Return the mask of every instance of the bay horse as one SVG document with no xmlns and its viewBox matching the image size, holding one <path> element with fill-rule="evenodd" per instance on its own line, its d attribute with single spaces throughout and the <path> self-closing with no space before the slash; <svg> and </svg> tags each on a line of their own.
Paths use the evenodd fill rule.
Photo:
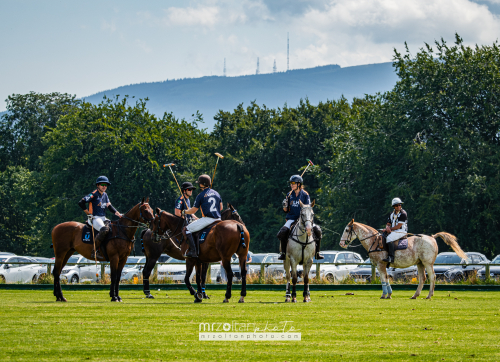
<svg viewBox="0 0 500 362">
<path fill-rule="evenodd" d="M 303 264 L 303 272 L 304 288 L 303 292 L 304 302 L 311 302 L 309 287 L 309 272 L 313 262 L 313 257 L 315 253 L 315 242 L 311 232 L 313 224 L 314 213 L 313 208 L 315 204 L 315 200 L 309 205 L 304 205 L 299 199 L 301 209 L 300 216 L 296 225 L 289 236 L 286 251 L 286 258 L 284 262 L 284 266 L 287 281 L 285 302 L 291 302 L 296 303 L 297 264 Z M 291 295 L 290 292 L 290 277 L 293 284 Z M 290 272 L 290 267 L 292 271 Z"/>
<path fill-rule="evenodd" d="M 433 266 L 438 252 L 437 237 L 442 238 L 446 244 L 450 246 L 461 258 L 467 259 L 467 257 L 457 242 L 457 238 L 453 235 L 445 232 L 440 232 L 431 236 L 425 235 L 414 235 L 408 237 L 408 248 L 401 250 L 395 250 L 394 258 L 394 262 L 389 264 L 382 260 L 388 256 L 387 252 L 383 250 L 379 251 L 374 251 L 378 242 L 377 238 L 380 234 L 377 230 L 369 226 L 355 222 L 353 218 L 345 228 L 340 243 L 340 247 L 347 248 L 357 237 L 368 253 L 371 261 L 377 268 L 380 274 L 383 292 L 381 299 L 391 299 L 392 292 L 386 267 L 405 268 L 417 264 L 419 285 L 415 293 L 410 299 L 415 299 L 420 295 L 426 278 L 425 272 L 426 270 L 430 281 L 430 286 L 429 293 L 426 299 L 431 299 L 434 292 L 436 278 Z"/>
<path fill-rule="evenodd" d="M 109 258 L 111 275 L 110 296 L 112 302 L 121 302 L 122 300 L 119 294 L 119 286 L 122 270 L 132 249 L 134 242 L 133 237 L 136 231 L 139 226 L 146 226 L 145 223 L 150 223 L 153 219 L 153 211 L 149 204 L 149 198 L 145 201 L 143 197 L 143 201 L 134 206 L 118 220 L 111 223 L 111 238 L 106 242 L 105 251 Z M 55 262 L 53 271 L 54 281 L 54 295 L 57 301 L 64 302 L 68 301 L 63 297 L 60 281 L 60 274 L 69 259 L 75 251 L 91 261 L 91 254 L 94 248 L 93 244 L 82 243 L 82 231 L 85 225 L 79 222 L 71 221 L 58 224 L 52 231 L 52 240 L 55 257 Z M 102 274 L 101 278 L 105 278 Z"/>
<path fill-rule="evenodd" d="M 225 270 L 227 274 L 228 279 L 224 303 L 227 303 L 231 297 L 231 291 L 233 275 L 231 267 L 231 258 L 234 253 L 238 255 L 242 279 L 242 283 L 241 296 L 239 302 L 243 304 L 246 293 L 246 263 L 250 240 L 250 235 L 239 215 L 232 205 L 228 204 L 229 208 L 224 211 L 221 216 L 231 219 L 220 221 L 214 226 L 206 237 L 204 243 L 199 246 L 199 254 L 197 258 L 186 258 L 186 275 L 184 280 L 187 287 L 191 294 L 195 296 L 195 302 L 200 303 L 205 296 L 205 284 L 208 267 L 208 263 L 222 261 Z M 153 233 L 170 230 L 167 236 L 171 238 L 181 236 L 180 246 L 181 252 L 183 254 L 188 250 L 188 242 L 183 242 L 182 231 L 184 224 L 184 219 L 171 214 L 165 211 L 161 212 L 157 211 L 157 218 L 159 214 L 159 223 L 153 222 Z M 197 271 L 201 268 L 201 273 L 196 273 L 196 279 L 198 290 L 196 293 L 189 280 L 194 267 L 197 267 Z"/>
<path fill-rule="evenodd" d="M 157 208 L 153 224 L 153 230 L 149 229 L 143 233 L 142 238 L 143 252 L 146 257 L 146 261 L 143 270 L 143 291 L 147 299 L 155 299 L 151 293 L 149 278 L 153 269 L 162 253 L 164 253 L 178 260 L 185 260 L 184 256 L 179 245 L 182 243 L 182 229 L 185 225 L 185 219 Z M 197 263 L 195 266 L 198 292 L 197 294 L 190 282 L 190 277 L 191 273 L 186 273 L 185 282 L 192 296 L 201 294 L 201 298 L 205 299 L 209 299 L 205 291 L 206 276 L 208 269 L 208 263 Z M 242 219 L 235 208 L 229 203 L 227 203 L 228 208 L 221 213 L 221 220 L 235 220 L 243 223 Z"/>
</svg>

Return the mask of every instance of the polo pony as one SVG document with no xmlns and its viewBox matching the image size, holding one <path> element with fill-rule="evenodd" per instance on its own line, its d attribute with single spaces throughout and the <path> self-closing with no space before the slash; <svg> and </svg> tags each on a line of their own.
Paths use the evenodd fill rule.
<svg viewBox="0 0 500 362">
<path fill-rule="evenodd" d="M 284 262 L 284 266 L 287 281 L 285 302 L 291 302 L 296 303 L 297 264 L 303 264 L 303 272 L 304 288 L 303 292 L 304 302 L 311 302 L 309 287 L 309 272 L 313 262 L 313 257 L 315 253 L 315 242 L 312 233 L 313 221 L 314 215 L 313 208 L 315 204 L 315 199 L 310 205 L 304 205 L 300 200 L 300 208 L 301 206 L 300 216 L 296 225 L 291 231 L 288 241 L 286 251 L 286 258 Z M 290 294 L 290 278 L 292 278 L 293 287 Z"/>
<path fill-rule="evenodd" d="M 377 238 L 380 234 L 377 230 L 369 226 L 355 222 L 353 218 L 345 228 L 340 243 L 340 247 L 347 248 L 357 237 L 368 253 L 371 261 L 377 268 L 380 274 L 383 292 L 381 299 L 391 299 L 392 291 L 387 272 L 387 267 L 406 268 L 413 265 L 417 265 L 419 285 L 415 293 L 410 299 L 415 299 L 420 295 L 426 278 L 425 272 L 426 270 L 430 281 L 430 286 L 429 293 L 426 299 L 431 299 L 434 292 L 436 277 L 433 266 L 438 252 L 437 237 L 442 238 L 446 244 L 450 246 L 461 258 L 466 259 L 468 258 L 458 244 L 455 236 L 445 232 L 440 232 L 431 236 L 423 235 L 414 235 L 408 237 L 408 245 L 406 249 L 400 250 L 395 250 L 394 262 L 389 264 L 382 260 L 388 256 L 387 251 L 377 249 L 378 242 Z"/>
<path fill-rule="evenodd" d="M 110 223 L 111 228 L 109 240 L 105 242 L 105 253 L 109 257 L 111 277 L 110 296 L 112 302 L 121 302 L 122 300 L 119 294 L 119 286 L 122 270 L 132 249 L 134 242 L 133 238 L 136 231 L 139 226 L 145 226 L 153 220 L 153 211 L 149 204 L 149 198 L 145 201 L 143 197 L 143 201 L 134 206 L 119 219 Z M 90 260 L 94 245 L 82 242 L 82 231 L 85 225 L 79 222 L 71 221 L 59 224 L 55 226 L 52 232 L 52 240 L 55 257 L 55 262 L 53 271 L 54 281 L 54 295 L 57 301 L 66 302 L 61 290 L 60 277 L 61 272 L 69 259 L 75 251 Z"/>
</svg>

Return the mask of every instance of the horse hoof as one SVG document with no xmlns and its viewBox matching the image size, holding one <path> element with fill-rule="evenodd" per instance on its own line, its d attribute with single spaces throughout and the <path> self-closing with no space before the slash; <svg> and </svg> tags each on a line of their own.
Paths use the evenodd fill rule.
<svg viewBox="0 0 500 362">
<path fill-rule="evenodd" d="M 145 296 L 147 297 L 145 298 L 150 299 L 155 299 L 153 295 L 149 294 Z"/>
<path fill-rule="evenodd" d="M 202 303 L 202 300 L 200 299 L 196 299 L 195 298 L 194 303 Z"/>
<path fill-rule="evenodd" d="M 200 292 L 196 293 L 195 296 L 196 300 L 202 301 L 203 297 L 202 293 Z"/>
<path fill-rule="evenodd" d="M 388 299 L 392 299 L 392 297 L 393 296 L 389 295 L 385 298 Z"/>
<path fill-rule="evenodd" d="M 383 295 L 379 298 L 382 299 L 387 299 L 385 295 Z"/>
<path fill-rule="evenodd" d="M 417 299 L 417 296 L 413 296 L 409 299 Z"/>
<path fill-rule="evenodd" d="M 210 297 L 205 293 L 203 293 L 203 299 L 210 299 Z"/>
<path fill-rule="evenodd" d="M 121 300 L 117 297 L 112 297 L 111 300 L 111 302 L 120 302 Z"/>
<path fill-rule="evenodd" d="M 244 303 L 245 302 L 243 297 L 241 297 L 238 302 L 239 303 Z"/>
<path fill-rule="evenodd" d="M 430 301 L 431 297 L 429 296 L 424 299 L 429 299 Z"/>
<path fill-rule="evenodd" d="M 117 296 L 118 302 L 122 302 L 122 298 L 119 296 Z"/>
<path fill-rule="evenodd" d="M 303 301 L 304 303 L 308 303 L 309 301 L 306 297 Z"/>
<path fill-rule="evenodd" d="M 286 302 L 290 302 L 290 298 L 286 298 L 285 301 Z"/>
<path fill-rule="evenodd" d="M 229 301 L 227 298 L 223 300 L 223 303 L 228 303 Z"/>
<path fill-rule="evenodd" d="M 296 298 L 293 298 L 292 301 L 292 303 L 297 303 L 297 302 Z"/>
<path fill-rule="evenodd" d="M 56 301 L 57 302 L 67 302 L 67 300 L 63 297 L 58 297 Z"/>
</svg>

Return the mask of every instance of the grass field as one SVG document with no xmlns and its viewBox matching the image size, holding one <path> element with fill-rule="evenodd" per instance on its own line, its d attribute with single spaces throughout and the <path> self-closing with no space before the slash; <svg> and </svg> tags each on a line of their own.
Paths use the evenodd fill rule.
<svg viewBox="0 0 500 362">
<path fill-rule="evenodd" d="M 396 291 L 393 300 L 379 300 L 380 292 L 368 291 L 354 291 L 354 295 L 344 295 L 349 291 L 312 292 L 312 303 L 284 304 L 284 292 L 250 291 L 245 304 L 237 304 L 239 293 L 233 294 L 230 304 L 222 304 L 224 291 L 209 292 L 211 299 L 200 304 L 192 304 L 193 298 L 184 291 L 155 291 L 156 300 L 143 299 L 142 291 L 125 291 L 121 293 L 124 303 L 110 303 L 106 291 L 65 291 L 69 303 L 56 303 L 51 291 L 24 291 L 2 290 L 0 294 L 1 335 L 0 360 L 33 360 L 168 361 L 194 360 L 203 361 L 291 361 L 352 360 L 375 361 L 385 360 L 426 361 L 439 361 L 500 360 L 500 292 L 451 292 L 437 291 L 433 300 L 410 300 L 411 291 Z M 286 320 L 301 334 L 301 341 L 291 342 L 237 341 L 199 341 L 199 323 L 252 323 L 263 328 L 268 322 L 270 327 Z"/>
</svg>

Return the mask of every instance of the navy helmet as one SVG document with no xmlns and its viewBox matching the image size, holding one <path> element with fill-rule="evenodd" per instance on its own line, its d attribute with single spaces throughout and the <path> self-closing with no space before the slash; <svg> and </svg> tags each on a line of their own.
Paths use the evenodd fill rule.
<svg viewBox="0 0 500 362">
<path fill-rule="evenodd" d="M 187 190 L 191 190 L 196 188 L 192 185 L 192 183 L 190 182 L 184 182 L 181 187 L 181 188 L 182 191 Z"/>
<path fill-rule="evenodd" d="M 303 183 L 303 180 L 301 176 L 299 175 L 294 175 L 290 178 L 289 182 Z"/>
<path fill-rule="evenodd" d="M 111 184 L 106 176 L 100 176 L 96 179 L 95 183 L 96 185 L 98 184 L 105 183 L 109 185 L 111 185 Z"/>
</svg>

